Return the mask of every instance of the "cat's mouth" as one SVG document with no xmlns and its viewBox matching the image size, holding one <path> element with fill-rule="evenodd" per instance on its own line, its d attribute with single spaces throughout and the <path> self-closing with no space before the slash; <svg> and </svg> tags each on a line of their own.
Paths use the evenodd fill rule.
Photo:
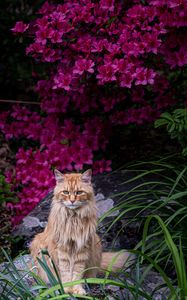
<svg viewBox="0 0 187 300">
<path fill-rule="evenodd" d="M 71 209 L 75 209 L 79 207 L 80 207 L 80 205 L 76 205 L 72 204 L 73 205 L 66 205 L 67 208 Z"/>
<path fill-rule="evenodd" d="M 84 202 L 75 203 L 71 204 L 67 203 L 64 203 L 65 207 L 67 207 L 69 209 L 76 209 L 81 207 L 85 205 L 86 204 L 85 200 Z"/>
</svg>

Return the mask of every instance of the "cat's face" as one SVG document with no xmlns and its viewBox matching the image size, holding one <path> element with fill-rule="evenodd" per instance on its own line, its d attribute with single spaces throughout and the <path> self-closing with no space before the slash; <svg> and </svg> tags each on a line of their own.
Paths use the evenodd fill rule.
<svg viewBox="0 0 187 300">
<path fill-rule="evenodd" d="M 84 206 L 88 204 L 90 200 L 90 193 L 92 193 L 91 178 L 91 170 L 88 170 L 82 174 L 80 173 L 63 174 L 61 173 L 57 170 L 55 170 L 56 186 L 55 191 L 57 199 L 66 207 L 69 209 L 76 209 Z"/>
</svg>

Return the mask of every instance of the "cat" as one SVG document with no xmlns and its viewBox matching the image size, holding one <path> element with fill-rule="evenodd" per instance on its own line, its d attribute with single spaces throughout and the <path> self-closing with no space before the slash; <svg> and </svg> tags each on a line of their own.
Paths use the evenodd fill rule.
<svg viewBox="0 0 187 300">
<path fill-rule="evenodd" d="M 97 275 L 99 268 L 107 269 L 110 262 L 114 256 L 114 253 L 102 253 L 101 241 L 96 232 L 97 222 L 97 217 L 96 204 L 91 179 L 91 170 L 88 170 L 83 173 L 75 173 L 63 174 L 57 170 L 55 170 L 56 185 L 54 189 L 54 194 L 51 209 L 46 227 L 42 233 L 37 234 L 31 244 L 30 248 L 31 254 L 37 267 L 38 274 L 44 281 L 48 281 L 46 274 L 37 261 L 37 257 L 41 257 L 41 250 L 46 249 L 54 262 L 60 275 L 60 277 L 63 283 L 72 281 L 88 277 L 94 277 Z M 70 287 L 64 287 L 65 293 L 83 294 L 87 294 L 81 283 Z M 120 268 L 129 257 L 129 252 L 124 252 L 118 256 L 113 267 L 114 270 Z M 48 265 L 51 266 L 50 258 L 47 258 Z"/>
</svg>

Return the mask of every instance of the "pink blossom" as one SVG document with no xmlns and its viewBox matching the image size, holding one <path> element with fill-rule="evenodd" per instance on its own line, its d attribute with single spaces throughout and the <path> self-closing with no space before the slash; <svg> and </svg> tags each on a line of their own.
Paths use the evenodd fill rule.
<svg viewBox="0 0 187 300">
<path fill-rule="evenodd" d="M 43 52 L 43 61 L 48 62 L 54 62 L 60 59 L 61 57 L 61 51 L 62 50 L 58 49 L 45 48 L 45 50 Z"/>
<path fill-rule="evenodd" d="M 75 168 L 76 170 L 80 170 L 82 169 L 84 164 L 86 164 L 91 165 L 93 162 L 93 156 L 92 151 L 89 150 L 91 149 L 85 148 L 83 149 L 81 149 L 81 150 L 78 154 L 77 151 L 74 155 Z"/>
<path fill-rule="evenodd" d="M 107 43 L 108 43 L 107 39 L 103 39 L 99 40 L 93 40 L 93 42 L 91 46 L 91 52 L 102 52 L 106 44 Z"/>
<path fill-rule="evenodd" d="M 108 64 L 104 64 L 106 65 L 99 66 L 97 69 L 99 73 L 98 74 L 96 77 L 101 80 L 98 81 L 102 84 L 106 82 L 113 81 L 115 81 L 117 79 L 115 75 L 116 71 L 116 67 L 114 65 Z"/>
<path fill-rule="evenodd" d="M 36 43 L 44 45 L 47 43 L 47 38 L 50 38 L 53 32 L 54 31 L 50 28 L 42 28 L 36 32 Z"/>
<path fill-rule="evenodd" d="M 44 15 L 49 13 L 53 11 L 54 10 L 54 6 L 51 5 L 51 3 L 50 5 L 48 1 L 46 1 L 39 10 L 38 13 Z"/>
<path fill-rule="evenodd" d="M 58 75 L 54 77 L 54 82 L 53 89 L 62 88 L 67 91 L 71 90 L 70 89 L 70 85 L 72 80 L 72 78 L 71 74 L 67 74 L 59 73 Z"/>
<path fill-rule="evenodd" d="M 121 74 L 120 78 L 119 76 L 120 86 L 123 87 L 131 88 L 133 80 L 133 78 L 130 72 L 125 72 L 127 73 Z"/>
<path fill-rule="evenodd" d="M 105 160 L 103 159 L 99 161 L 95 161 L 93 164 L 93 173 L 95 174 L 99 173 L 108 172 L 112 170 L 111 167 L 111 161 L 109 160 Z"/>
<path fill-rule="evenodd" d="M 161 40 L 159 39 L 158 38 L 157 33 L 147 33 L 149 32 L 145 33 L 143 37 L 144 45 L 146 49 L 147 52 L 151 52 L 155 54 L 157 54 L 159 48 L 161 44 Z"/>
<path fill-rule="evenodd" d="M 154 78 L 156 75 L 156 74 L 152 69 L 142 68 L 144 67 L 140 67 L 136 69 L 136 71 L 135 75 L 134 75 L 136 79 L 135 84 L 136 85 L 143 84 L 141 85 L 152 84 L 154 83 Z"/>
<path fill-rule="evenodd" d="M 181 47 L 179 51 L 175 52 L 171 52 L 169 53 L 168 51 L 166 58 L 166 62 L 170 65 L 171 69 L 172 69 L 177 66 L 181 67 L 186 64 L 187 64 L 187 52 L 185 48 L 183 47 Z"/>
<path fill-rule="evenodd" d="M 17 21 L 14 27 L 15 28 L 10 29 L 12 30 L 12 32 L 16 33 L 20 34 L 18 33 L 23 33 L 29 28 L 29 24 L 26 24 L 21 21 L 18 22 Z"/>
<path fill-rule="evenodd" d="M 114 0 L 101 0 L 100 3 L 100 8 L 104 10 L 114 11 Z"/>
<path fill-rule="evenodd" d="M 61 43 L 62 41 L 62 33 L 57 30 L 54 30 L 51 35 L 50 38 L 52 43 Z"/>
<path fill-rule="evenodd" d="M 91 50 L 92 40 L 90 36 L 90 34 L 86 34 L 88 35 L 83 35 L 78 37 L 78 39 L 76 43 L 71 45 L 71 46 L 74 50 L 83 52 L 84 53 L 90 53 Z"/>
<path fill-rule="evenodd" d="M 41 53 L 39 54 L 43 53 L 44 49 L 44 45 L 38 43 L 34 43 L 30 45 L 26 48 L 26 54 L 30 54 L 30 53 L 36 56 L 37 55 L 32 53 L 38 53 L 36 54 Z"/>
<path fill-rule="evenodd" d="M 85 72 L 83 71 L 86 71 L 90 73 L 94 73 L 94 71 L 93 66 L 95 65 L 93 61 L 92 60 L 80 59 L 75 62 L 75 66 L 73 72 L 73 73 L 81 75 Z"/>
</svg>

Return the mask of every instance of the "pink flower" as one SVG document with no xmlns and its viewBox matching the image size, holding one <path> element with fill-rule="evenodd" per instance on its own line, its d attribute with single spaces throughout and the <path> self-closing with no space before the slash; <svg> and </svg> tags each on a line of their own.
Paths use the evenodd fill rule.
<svg viewBox="0 0 187 300">
<path fill-rule="evenodd" d="M 187 65 L 187 52 L 185 48 L 186 47 L 182 47 L 178 50 L 180 51 L 175 52 L 171 52 L 167 53 L 166 60 L 166 62 L 170 65 L 171 69 L 172 69 L 177 66 L 181 67 L 185 65 L 186 63 Z"/>
<path fill-rule="evenodd" d="M 36 34 L 36 43 L 44 45 L 46 45 L 47 41 L 47 38 L 50 38 L 53 32 L 54 31 L 50 28 L 45 28 L 45 27 L 43 28 L 39 28 L 41 29 L 37 31 Z"/>
<path fill-rule="evenodd" d="M 52 43 L 61 43 L 62 41 L 62 32 L 57 31 L 59 30 L 54 30 L 50 37 Z"/>
<path fill-rule="evenodd" d="M 11 29 L 12 32 L 16 33 L 20 34 L 18 33 L 23 33 L 28 29 L 29 25 L 24 23 L 21 21 L 18 22 L 17 21 L 14 27 L 14 28 Z"/>
<path fill-rule="evenodd" d="M 130 72 L 125 72 L 127 73 L 121 74 L 120 78 L 119 76 L 120 86 L 123 87 L 131 88 L 132 84 L 133 78 Z"/>
<path fill-rule="evenodd" d="M 161 40 L 160 39 L 159 40 L 156 32 L 156 34 L 151 32 L 152 33 L 148 33 L 148 32 L 144 34 L 143 38 L 144 44 L 145 49 L 146 47 L 146 52 L 151 52 L 155 54 L 157 54 L 159 48 L 161 44 Z"/>
<path fill-rule="evenodd" d="M 44 14 L 42 15 L 47 14 L 53 11 L 54 10 L 54 6 L 51 5 L 51 3 L 50 5 L 48 1 L 46 1 L 39 10 L 38 13 L 40 14 Z"/>
<path fill-rule="evenodd" d="M 101 173 L 106 172 L 110 172 L 112 170 L 111 167 L 111 161 L 109 160 L 105 160 L 103 159 L 99 161 L 95 161 L 93 164 L 93 174 Z"/>
<path fill-rule="evenodd" d="M 93 42 L 91 46 L 91 52 L 102 52 L 106 44 L 107 43 L 109 42 L 105 39 L 100 39 L 102 40 L 93 40 Z"/>
<path fill-rule="evenodd" d="M 184 2 L 184 0 L 172 0 L 168 1 L 168 7 L 173 8 L 177 7 L 183 4 Z"/>
<path fill-rule="evenodd" d="M 74 74 L 78 74 L 81 75 L 85 72 L 84 71 L 90 72 L 88 73 L 93 73 L 94 71 L 93 66 L 95 65 L 93 61 L 92 60 L 80 59 L 75 62 L 75 66 L 73 72 Z"/>
<path fill-rule="evenodd" d="M 44 49 L 44 45 L 38 43 L 34 43 L 30 45 L 26 48 L 26 54 L 40 53 L 40 54 L 43 53 Z M 35 55 L 37 54 L 33 54 Z"/>
<path fill-rule="evenodd" d="M 135 80 L 136 78 L 135 85 L 143 84 L 141 85 L 152 84 L 154 83 L 154 78 L 156 75 L 156 74 L 152 69 L 148 69 L 143 67 L 139 67 L 137 68 L 136 69 L 136 73 L 134 74 Z"/>
<path fill-rule="evenodd" d="M 45 48 L 45 50 L 43 52 L 43 60 L 46 62 L 54 62 L 60 59 L 61 57 L 61 51 L 62 50 L 58 49 Z"/>
<path fill-rule="evenodd" d="M 187 64 L 187 49 L 185 47 L 181 47 L 179 51 L 178 50 L 176 57 L 177 55 L 177 64 L 180 68 L 181 67 Z"/>
<path fill-rule="evenodd" d="M 75 169 L 80 171 L 82 169 L 84 164 L 86 164 L 91 165 L 93 162 L 93 156 L 92 151 L 89 150 L 91 149 L 86 148 L 88 149 L 84 148 L 86 149 L 81 149 L 81 150 L 79 153 L 75 153 L 74 158 L 75 165 Z"/>
<path fill-rule="evenodd" d="M 100 79 L 100 84 L 105 84 L 103 83 L 113 81 L 117 80 L 116 76 L 115 75 L 116 71 L 116 67 L 114 65 L 107 63 L 109 64 L 102 65 L 97 68 L 99 73 L 96 77 L 99 79 Z"/>
<path fill-rule="evenodd" d="M 101 9 L 110 11 L 114 11 L 114 2 L 116 1 L 112 0 L 100 0 L 100 3 L 99 4 Z"/>
<path fill-rule="evenodd" d="M 90 36 L 90 34 L 86 34 L 88 35 L 78 36 L 78 39 L 76 43 L 71 45 L 72 48 L 76 51 L 80 51 L 84 53 L 90 53 L 91 50 L 92 40 Z"/>
<path fill-rule="evenodd" d="M 64 74 L 61 72 L 56 76 L 54 78 L 54 82 L 53 89 L 62 88 L 67 91 L 71 90 L 70 89 L 70 85 L 72 80 L 72 75 L 70 74 Z"/>
</svg>

